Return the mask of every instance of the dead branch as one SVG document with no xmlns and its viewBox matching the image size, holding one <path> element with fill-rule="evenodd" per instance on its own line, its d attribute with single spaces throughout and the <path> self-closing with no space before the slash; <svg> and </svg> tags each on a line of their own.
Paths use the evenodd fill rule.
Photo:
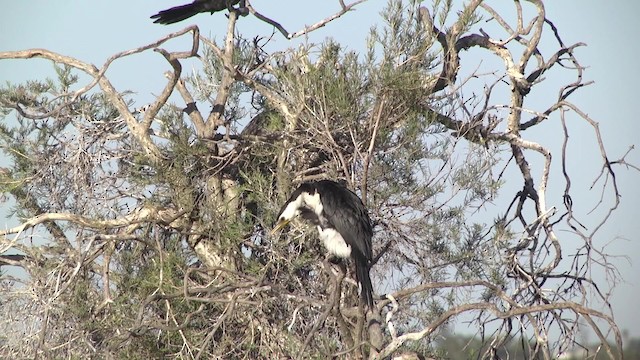
<svg viewBox="0 0 640 360">
<path fill-rule="evenodd" d="M 357 5 L 367 0 L 358 0 L 347 5 L 341 0 L 340 1 L 341 10 L 338 12 L 312 25 L 307 26 L 303 29 L 293 33 L 290 33 L 278 22 L 261 14 L 251 5 L 249 0 L 246 0 L 246 7 L 249 11 L 252 14 L 262 21 L 274 26 L 283 35 L 288 39 L 292 39 L 309 33 L 320 28 L 337 19 L 353 9 Z"/>
</svg>

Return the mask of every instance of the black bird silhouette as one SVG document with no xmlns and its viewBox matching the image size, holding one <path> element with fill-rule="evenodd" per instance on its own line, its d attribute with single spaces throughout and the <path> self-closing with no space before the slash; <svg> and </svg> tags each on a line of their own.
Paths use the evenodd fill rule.
<svg viewBox="0 0 640 360">
<path fill-rule="evenodd" d="M 212 14 L 216 12 L 224 10 L 228 8 L 228 4 L 232 6 L 238 4 L 241 0 L 194 0 L 192 3 L 178 6 L 163 10 L 150 17 L 152 19 L 156 19 L 153 23 L 166 24 L 172 24 L 184 20 L 200 13 L 210 12 Z"/>
</svg>

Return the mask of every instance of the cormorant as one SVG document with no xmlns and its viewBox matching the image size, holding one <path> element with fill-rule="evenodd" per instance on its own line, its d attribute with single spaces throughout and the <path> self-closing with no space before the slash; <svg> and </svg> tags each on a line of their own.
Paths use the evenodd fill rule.
<svg viewBox="0 0 640 360">
<path fill-rule="evenodd" d="M 192 3 L 174 7 L 161 11 L 149 18 L 156 19 L 153 23 L 168 24 L 172 24 L 189 18 L 199 13 L 204 13 L 208 12 L 212 13 L 224 10 L 228 8 L 227 4 L 234 5 L 238 4 L 241 0 L 194 0 Z"/>
<path fill-rule="evenodd" d="M 370 275 L 370 270 L 372 258 L 372 248 L 371 241 L 373 232 L 368 212 L 362 201 L 355 193 L 336 182 L 328 180 L 322 180 L 315 182 L 306 182 L 296 189 L 279 212 L 278 220 L 272 232 L 274 234 L 285 226 L 293 219 L 300 215 L 305 219 L 317 226 L 320 238 L 329 253 L 340 258 L 351 258 L 355 264 L 356 279 L 359 285 L 361 298 L 365 305 L 372 309 L 373 305 L 373 290 Z"/>
</svg>

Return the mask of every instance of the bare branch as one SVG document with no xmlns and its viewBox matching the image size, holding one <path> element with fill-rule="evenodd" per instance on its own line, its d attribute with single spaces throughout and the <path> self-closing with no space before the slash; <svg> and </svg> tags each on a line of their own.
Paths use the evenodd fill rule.
<svg viewBox="0 0 640 360">
<path fill-rule="evenodd" d="M 287 39 L 291 39 L 305 35 L 326 25 L 330 22 L 335 20 L 352 10 L 357 5 L 366 1 L 367 0 L 357 0 L 347 5 L 340 1 L 341 7 L 340 11 L 312 25 L 308 26 L 303 29 L 293 33 L 289 33 L 280 23 L 267 17 L 256 11 L 250 3 L 250 1 L 246 1 L 246 6 L 250 13 L 257 17 L 259 19 L 277 28 Z"/>
<path fill-rule="evenodd" d="M 148 206 L 137 210 L 131 214 L 120 219 L 106 220 L 97 220 L 74 214 L 66 213 L 47 213 L 36 216 L 24 222 L 18 226 L 4 230 L 0 230 L 0 235 L 16 234 L 16 240 L 23 231 L 46 222 L 57 221 L 65 221 L 74 223 L 81 226 L 97 230 L 135 225 L 147 222 L 160 222 L 168 225 L 173 224 L 180 227 L 179 223 L 173 223 L 186 213 L 186 211 L 180 211 L 169 209 L 161 209 L 156 207 Z"/>
</svg>

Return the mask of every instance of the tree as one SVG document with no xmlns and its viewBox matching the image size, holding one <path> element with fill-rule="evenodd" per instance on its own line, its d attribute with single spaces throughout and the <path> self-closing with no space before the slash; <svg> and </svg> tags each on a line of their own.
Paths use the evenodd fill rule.
<svg viewBox="0 0 640 360">
<path fill-rule="evenodd" d="M 621 335 L 610 314 L 595 310 L 599 302 L 608 305 L 607 286 L 590 278 L 594 266 L 615 272 L 606 254 L 592 244 L 600 225 L 609 219 L 620 199 L 613 168 L 626 160 L 610 161 L 596 123 L 568 99 L 584 85 L 583 68 L 574 52 L 582 43 L 566 45 L 539 1 L 514 2 L 514 12 L 501 15 L 485 1 L 469 1 L 455 15 L 450 3 L 436 3 L 432 9 L 391 1 L 383 15 L 385 25 L 371 31 L 366 54 L 357 54 L 335 40 L 277 52 L 267 52 L 268 38 L 245 39 L 235 31 L 240 11 L 230 11 L 226 36 L 220 44 L 201 35 L 194 25 L 143 47 L 113 55 L 101 68 L 43 49 L 0 53 L 0 59 L 46 58 L 55 64 L 56 78 L 5 86 L 0 91 L 0 104 L 6 121 L 1 127 L 2 148 L 12 161 L 1 174 L 2 191 L 15 201 L 15 213 L 23 223 L 2 232 L 0 265 L 20 268 L 23 273 L 2 272 L 3 336 L 0 341 L 3 356 L 140 358 L 173 356 L 192 358 L 321 358 L 336 356 L 383 358 L 405 355 L 445 356 L 435 340 L 446 334 L 456 317 L 467 316 L 481 343 L 470 350 L 475 357 L 491 358 L 512 349 L 511 339 L 520 339 L 521 353 L 547 360 L 578 344 L 577 331 L 592 331 L 608 358 L 621 357 L 606 339 L 612 335 L 621 350 Z M 302 181 L 327 177 L 341 180 L 358 192 L 370 210 L 376 228 L 373 275 L 378 285 L 376 308 L 363 313 L 349 269 L 325 262 L 314 232 L 301 223 L 279 238 L 270 237 L 269 229 L 280 206 L 294 186 Z M 555 121 L 563 124 L 562 144 L 569 144 L 567 114 L 573 114 L 593 127 L 602 162 L 601 194 L 614 202 L 600 223 L 583 226 L 573 210 L 572 178 L 566 164 L 567 152 L 560 154 L 564 210 L 547 205 L 552 157 L 544 138 L 536 139 L 526 135 Z M 167 60 L 167 85 L 154 102 L 137 110 L 134 92 L 116 90 L 107 77 L 110 64 L 153 49 Z M 545 76 L 559 71 L 574 76 L 544 108 L 528 108 L 528 95 L 545 88 Z M 359 2 L 343 4 L 340 12 L 310 27 L 291 34 L 275 20 L 264 17 L 247 2 L 245 11 L 273 25 L 287 38 L 303 35 L 342 17 Z M 500 65 L 484 73 L 465 53 L 477 49 L 487 63 Z M 191 37 L 191 50 L 165 50 L 168 39 Z M 189 59 L 201 61 L 201 72 L 183 77 L 182 64 Z M 557 50 L 549 55 L 540 52 L 541 39 L 555 40 Z M 492 211 L 493 222 L 474 220 L 478 208 Z M 504 209 L 490 204 L 497 196 L 513 198 Z M 479 28 L 480 19 L 491 19 L 491 31 Z M 522 188 L 515 194 L 504 193 L 513 182 Z M 93 80 L 81 86 L 78 74 L 88 75 Z M 579 239 L 577 248 L 562 238 Z"/>
</svg>

